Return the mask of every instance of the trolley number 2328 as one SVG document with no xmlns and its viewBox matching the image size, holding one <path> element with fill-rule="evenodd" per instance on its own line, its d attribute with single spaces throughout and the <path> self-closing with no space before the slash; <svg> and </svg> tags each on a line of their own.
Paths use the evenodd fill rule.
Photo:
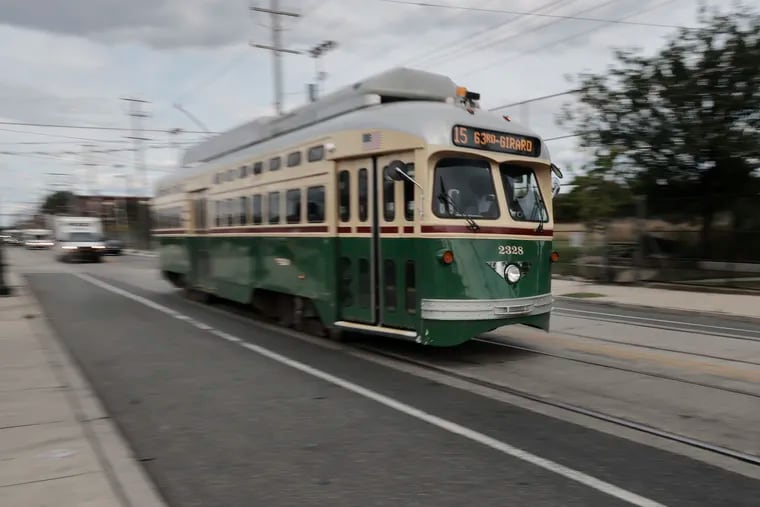
<svg viewBox="0 0 760 507">
<path fill-rule="evenodd" d="M 507 245 L 498 245 L 498 253 L 501 255 L 524 255 L 524 250 L 523 246 Z"/>
</svg>

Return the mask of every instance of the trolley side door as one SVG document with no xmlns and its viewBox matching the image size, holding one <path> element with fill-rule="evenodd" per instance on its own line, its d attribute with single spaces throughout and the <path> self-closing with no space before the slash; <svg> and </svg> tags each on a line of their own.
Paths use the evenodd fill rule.
<svg viewBox="0 0 760 507">
<path fill-rule="evenodd" d="M 376 221 L 375 186 L 375 162 L 373 158 L 367 158 L 343 160 L 337 161 L 336 197 L 338 201 L 337 206 L 337 303 L 339 320 L 369 324 L 377 324 L 378 314 L 378 290 L 376 280 L 376 261 L 375 257 L 376 239 L 373 233 Z"/>
<path fill-rule="evenodd" d="M 406 151 L 379 156 L 376 160 L 377 215 L 378 221 L 376 230 L 377 284 L 379 291 L 379 326 L 410 330 L 416 330 L 416 246 L 415 242 L 416 224 L 415 200 L 416 188 L 414 184 L 406 179 L 398 180 L 390 178 L 385 170 L 391 162 L 399 160 L 406 164 L 406 173 L 414 179 L 414 151 Z"/>
</svg>

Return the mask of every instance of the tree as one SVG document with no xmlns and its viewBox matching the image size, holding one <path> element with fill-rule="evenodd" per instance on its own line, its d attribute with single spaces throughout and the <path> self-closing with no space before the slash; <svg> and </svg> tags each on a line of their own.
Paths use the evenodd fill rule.
<svg viewBox="0 0 760 507">
<path fill-rule="evenodd" d="M 603 225 L 612 218 L 623 216 L 630 216 L 634 203 L 633 195 L 626 181 L 613 174 L 611 170 L 615 157 L 603 156 L 598 156 L 594 163 L 586 167 L 583 174 L 575 177 L 572 183 L 574 187 L 568 194 L 558 196 L 555 202 L 555 213 L 559 221 L 579 220 L 591 229 Z"/>
<path fill-rule="evenodd" d="M 734 203 L 758 183 L 754 173 L 760 166 L 757 156 L 760 145 L 760 16 L 740 6 L 733 15 L 708 14 L 706 10 L 700 11 L 700 26 L 695 29 L 682 29 L 653 57 L 640 56 L 634 49 L 615 52 L 619 64 L 603 75 L 580 74 L 580 99 L 578 107 L 566 108 L 562 123 L 573 123 L 584 147 L 596 148 L 600 157 L 618 153 L 608 171 L 626 179 L 636 193 L 647 195 L 649 209 L 654 211 L 690 213 L 701 217 L 703 246 L 707 248 L 714 216 L 720 211 L 735 211 Z"/>
<path fill-rule="evenodd" d="M 46 197 L 41 209 L 42 213 L 55 215 L 73 211 L 72 208 L 75 197 L 73 193 L 68 191 L 56 191 Z"/>
</svg>

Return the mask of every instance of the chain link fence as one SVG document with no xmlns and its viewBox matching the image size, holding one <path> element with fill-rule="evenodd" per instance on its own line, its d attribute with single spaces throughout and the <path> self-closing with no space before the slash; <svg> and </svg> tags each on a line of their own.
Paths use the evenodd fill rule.
<svg viewBox="0 0 760 507">
<path fill-rule="evenodd" d="M 555 227 L 554 247 L 560 254 L 560 262 L 555 265 L 555 273 L 608 283 L 673 283 L 698 287 L 728 288 L 760 292 L 760 198 L 751 195 L 752 200 L 733 199 L 731 210 L 713 213 L 708 229 L 704 227 L 705 218 L 694 216 L 692 211 L 700 204 L 696 199 L 652 202 L 651 198 L 643 201 L 637 212 L 632 210 L 630 204 L 622 207 L 612 217 L 592 224 L 576 222 L 563 223 L 560 216 Z"/>
</svg>

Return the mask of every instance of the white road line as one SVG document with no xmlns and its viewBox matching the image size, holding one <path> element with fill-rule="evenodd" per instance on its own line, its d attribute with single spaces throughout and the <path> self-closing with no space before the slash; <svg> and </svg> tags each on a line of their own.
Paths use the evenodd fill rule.
<svg viewBox="0 0 760 507">
<path fill-rule="evenodd" d="M 757 333 L 757 331 L 749 329 L 726 327 L 687 322 L 688 321 L 677 321 L 658 319 L 647 317 L 638 317 L 634 316 L 608 313 L 603 312 L 582 310 L 557 306 L 556 311 L 572 312 L 613 317 L 628 320 L 638 320 L 671 324 L 679 324 L 691 327 L 697 327 L 733 331 L 740 331 L 752 333 Z M 731 315 L 727 314 L 726 317 L 732 317 Z M 758 317 L 760 320 L 760 315 Z"/>
<path fill-rule="evenodd" d="M 187 321 L 196 327 L 200 324 L 213 335 L 238 344 L 246 349 L 307 374 L 338 386 L 400 412 L 449 432 L 466 438 L 574 481 L 606 494 L 640 507 L 664 507 L 661 504 L 571 468 L 538 456 L 469 428 L 431 414 L 379 393 L 257 345 L 245 342 L 239 338 L 201 323 L 169 308 L 83 273 L 74 273 L 77 277 L 101 288 L 122 296 L 171 316 Z"/>
</svg>

